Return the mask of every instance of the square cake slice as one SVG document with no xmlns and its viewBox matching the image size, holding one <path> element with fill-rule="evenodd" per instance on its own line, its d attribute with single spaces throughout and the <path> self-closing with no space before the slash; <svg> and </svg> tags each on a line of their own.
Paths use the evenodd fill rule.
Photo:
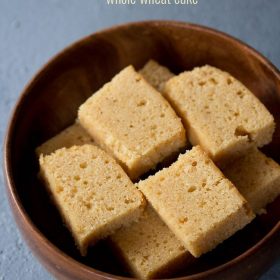
<svg viewBox="0 0 280 280">
<path fill-rule="evenodd" d="M 123 225 L 128 224 L 132 221 L 137 220 L 142 213 L 145 205 L 145 201 L 141 193 L 137 190 L 128 177 L 116 161 L 100 149 L 93 145 L 83 145 L 81 146 L 74 146 L 68 149 L 64 148 L 58 150 L 50 155 L 40 156 L 40 174 L 45 182 L 47 189 L 50 193 L 63 218 L 65 223 L 71 232 L 82 255 L 86 255 L 88 246 L 105 237 L 111 234 L 117 229 Z"/>
<path fill-rule="evenodd" d="M 280 166 L 273 160 L 265 155 L 256 148 L 250 151 L 243 157 L 233 162 L 224 169 L 223 172 L 227 178 L 231 180 L 249 203 L 253 210 L 257 213 L 261 213 L 268 203 L 272 202 L 280 193 Z"/>
<path fill-rule="evenodd" d="M 66 148 L 70 148 L 70 147 L 75 145 L 94 144 L 93 140 L 90 136 L 83 128 L 80 124 L 76 122 L 72 125 L 68 127 L 38 147 L 36 149 L 36 153 L 38 158 L 41 154 L 46 155 L 50 154 L 58 149 L 65 147 Z"/>
<path fill-rule="evenodd" d="M 256 96 L 240 82 L 233 77 L 228 73 L 210 66 L 205 66 L 189 71 L 185 72 L 173 78 L 167 82 L 164 90 L 164 94 L 183 121 L 190 141 L 194 145 L 200 145 L 207 151 L 215 162 L 222 166 L 230 160 L 238 157 L 245 153 L 250 147 L 255 146 L 261 147 L 271 141 L 275 126 L 273 117 Z"/>
<path fill-rule="evenodd" d="M 132 180 L 136 179 L 145 172 L 153 168 L 164 159 L 186 145 L 186 140 L 185 131 L 180 119 L 162 95 L 146 82 L 142 76 L 136 72 L 131 65 L 123 70 L 97 92 L 90 97 L 79 109 L 78 116 L 80 122 L 97 143 L 100 146 L 109 153 L 114 156 L 128 174 Z"/>
<path fill-rule="evenodd" d="M 129 271 L 136 277 L 142 279 L 147 279 L 163 277 L 169 277 L 175 272 L 183 266 L 185 267 L 194 261 L 193 256 L 185 248 L 182 242 L 178 240 L 173 233 L 160 218 L 150 205 L 148 206 L 145 212 L 138 222 L 133 224 L 129 227 L 122 228 L 109 238 L 116 252 Z"/>
<path fill-rule="evenodd" d="M 153 60 L 149 60 L 139 72 L 145 79 L 145 80 L 160 92 L 162 92 L 167 81 L 171 79 L 171 78 L 175 76 L 167 67 L 161 65 L 155 61 Z"/>
<path fill-rule="evenodd" d="M 162 170 L 145 180 L 138 183 L 138 187 L 144 194 L 148 200 L 164 221 L 175 234 L 184 244 L 191 254 L 196 257 L 213 249 L 219 244 L 249 223 L 255 217 L 247 202 L 241 195 L 230 181 L 224 177 L 222 173 L 202 149 L 198 146 L 178 157 L 180 158 L 168 168 Z"/>
</svg>

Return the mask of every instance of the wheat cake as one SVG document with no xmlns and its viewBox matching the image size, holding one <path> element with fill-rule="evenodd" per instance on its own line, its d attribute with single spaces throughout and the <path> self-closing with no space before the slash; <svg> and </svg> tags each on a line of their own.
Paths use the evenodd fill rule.
<svg viewBox="0 0 280 280">
<path fill-rule="evenodd" d="M 253 210 L 257 213 L 262 213 L 267 204 L 273 201 L 280 193 L 280 166 L 272 159 L 268 157 L 256 148 L 253 148 L 243 157 L 234 161 L 223 170 L 223 173 L 233 182 L 240 192 L 246 199 L 249 203 Z"/>
<path fill-rule="evenodd" d="M 273 117 L 255 95 L 240 82 L 233 77 L 228 73 L 211 66 L 198 67 L 191 71 L 187 71 L 169 80 L 165 85 L 164 94 L 183 121 L 190 141 L 194 145 L 198 144 L 204 148 L 215 162 L 222 166 L 234 159 L 246 153 L 249 148 L 254 146 L 261 147 L 271 141 L 275 126 Z"/>
<path fill-rule="evenodd" d="M 68 148 L 75 145 L 94 144 L 93 140 L 83 127 L 76 121 L 76 122 L 65 129 L 36 148 L 36 153 L 38 157 L 42 154 L 46 155 L 51 153 L 58 149 L 63 147 Z M 170 78 L 174 77 L 174 74 L 170 72 L 170 70 L 153 60 L 149 60 L 139 72 L 149 83 L 159 91 L 163 89 L 165 84 Z"/>
<path fill-rule="evenodd" d="M 62 148 L 49 155 L 44 156 L 40 155 L 40 175 L 44 181 L 49 192 L 60 212 L 66 225 L 71 232 L 82 255 L 86 255 L 88 246 L 107 236 L 123 225 L 128 224 L 133 221 L 138 219 L 142 213 L 145 205 L 145 201 L 142 195 L 135 187 L 122 169 L 113 158 L 100 149 L 93 145 L 82 145 L 69 148 Z"/>
<path fill-rule="evenodd" d="M 140 74 L 136 72 L 132 66 L 128 66 L 113 78 L 112 81 L 106 84 L 98 91 L 94 94 L 79 108 L 78 117 L 80 122 L 98 145 L 115 157 L 133 181 L 144 173 L 153 168 L 164 159 L 186 145 L 186 140 L 185 131 L 180 119 L 176 114 L 169 104 L 158 91 L 153 88 Z"/>
<path fill-rule="evenodd" d="M 142 191 L 147 199 L 155 209 L 159 215 L 168 226 L 183 243 L 188 250 L 193 256 L 197 257 L 213 249 L 220 243 L 248 224 L 255 217 L 247 202 L 230 181 L 224 177 L 222 173 L 215 165 L 205 152 L 198 145 L 179 157 L 178 160 L 169 167 L 164 169 L 142 181 L 137 184 L 138 188 Z"/>
<path fill-rule="evenodd" d="M 141 279 L 147 279 L 163 277 L 167 277 L 171 275 L 182 267 L 192 263 L 194 259 L 184 246 L 184 245 L 173 233 L 160 218 L 150 205 L 146 208 L 145 212 L 137 223 L 133 223 L 131 226 L 122 228 L 109 238 L 119 258 L 123 261 L 125 265 L 134 276 Z"/>
</svg>

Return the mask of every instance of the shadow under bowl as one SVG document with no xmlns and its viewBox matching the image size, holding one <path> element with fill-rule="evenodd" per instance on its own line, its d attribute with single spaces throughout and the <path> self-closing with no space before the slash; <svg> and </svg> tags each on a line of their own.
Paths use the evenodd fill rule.
<svg viewBox="0 0 280 280">
<path fill-rule="evenodd" d="M 229 72 L 243 83 L 265 104 L 276 120 L 277 128 L 272 142 L 262 150 L 280 163 L 280 78 L 279 71 L 261 55 L 243 43 L 223 33 L 197 25 L 167 21 L 149 21 L 122 25 L 93 34 L 68 47 L 42 68 L 25 89 L 16 105 L 9 124 L 4 149 L 4 170 L 10 203 L 17 223 L 27 243 L 46 268 L 58 278 L 63 279 L 122 279 L 129 276 L 119 265 L 104 241 L 91 248 L 87 257 L 81 258 L 69 233 L 62 224 L 59 214 L 50 201 L 43 187 L 37 177 L 39 166 L 34 151 L 35 147 L 73 123 L 77 115 L 77 109 L 88 97 L 127 65 L 132 64 L 138 69 L 144 65 L 151 58 L 168 67 L 175 73 L 190 69 L 194 67 L 209 64 Z M 280 254 L 280 197 L 268 207 L 268 214 L 257 217 L 252 223 L 219 246 L 213 251 L 200 258 L 194 266 L 185 269 L 176 276 L 182 279 L 252 279 L 262 274 Z"/>
</svg>

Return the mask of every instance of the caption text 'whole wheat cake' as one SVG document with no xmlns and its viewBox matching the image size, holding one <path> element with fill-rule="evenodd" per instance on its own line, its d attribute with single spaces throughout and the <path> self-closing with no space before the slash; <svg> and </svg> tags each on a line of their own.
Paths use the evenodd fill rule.
<svg viewBox="0 0 280 280">
<path fill-rule="evenodd" d="M 79 108 L 78 117 L 80 122 L 87 131 L 100 146 L 116 158 L 130 177 L 131 179 L 135 179 L 144 173 L 153 168 L 160 162 L 170 155 L 186 145 L 186 140 L 185 131 L 180 119 L 168 103 L 159 92 L 154 89 L 141 75 L 136 72 L 132 66 L 129 66 L 116 75 L 113 79 L 94 94 Z"/>
<path fill-rule="evenodd" d="M 179 156 L 178 160 L 169 167 L 164 169 L 142 181 L 137 184 L 148 200 L 158 213 L 163 220 L 175 234 L 184 244 L 191 254 L 196 257 L 213 249 L 219 244 L 249 223 L 255 216 L 245 200 L 230 181 L 226 178 L 202 149 L 198 145 L 183 155 Z"/>
<path fill-rule="evenodd" d="M 189 253 L 182 242 L 178 240 L 174 234 L 160 218 L 153 208 L 149 205 L 146 209 L 144 214 L 137 223 L 133 223 L 131 226 L 123 228 L 110 237 L 111 242 L 116 252 L 125 265 L 134 276 L 143 279 L 147 279 L 170 276 L 179 269 L 192 263 L 194 260 L 193 256 Z"/>
<path fill-rule="evenodd" d="M 46 183 L 47 188 L 51 195 L 63 218 L 65 223 L 71 232 L 82 255 L 86 254 L 88 246 L 107 236 L 123 225 L 128 224 L 133 221 L 138 219 L 142 213 L 145 205 L 145 201 L 142 195 L 135 187 L 120 166 L 108 155 L 105 152 L 93 145 L 84 145 L 80 146 L 74 146 L 68 149 L 64 148 L 58 150 L 50 155 L 44 156 L 40 155 L 40 175 Z"/>
<path fill-rule="evenodd" d="M 190 141 L 194 145 L 200 145 L 207 151 L 215 162 L 222 166 L 232 159 L 240 156 L 245 153 L 250 147 L 255 146 L 261 147 L 271 141 L 275 126 L 273 117 L 261 102 L 240 82 L 226 72 L 210 66 L 196 67 L 194 70 L 185 72 L 169 80 L 165 85 L 164 94 L 183 121 Z"/>
<path fill-rule="evenodd" d="M 280 166 L 274 161 L 266 156 L 256 148 L 253 148 L 243 157 L 234 161 L 223 170 L 223 172 L 227 178 L 233 182 L 240 192 L 245 198 L 249 203 L 253 210 L 257 213 L 261 213 L 268 203 L 272 202 L 280 193 Z"/>
</svg>

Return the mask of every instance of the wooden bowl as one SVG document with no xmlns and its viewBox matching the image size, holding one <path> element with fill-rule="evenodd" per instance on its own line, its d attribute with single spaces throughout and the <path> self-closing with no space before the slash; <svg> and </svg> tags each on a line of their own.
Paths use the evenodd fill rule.
<svg viewBox="0 0 280 280">
<path fill-rule="evenodd" d="M 257 95 L 274 116 L 277 123 L 277 129 L 272 142 L 263 151 L 280 163 L 280 72 L 268 61 L 254 50 L 243 43 L 223 33 L 207 28 L 190 24 L 166 21 L 153 21 L 128 24 L 111 28 L 86 37 L 63 51 L 43 67 L 24 90 L 17 103 L 11 118 L 6 137 L 4 149 L 4 169 L 7 185 L 7 190 L 16 221 L 31 249 L 49 271 L 59 279 L 123 279 L 129 275 L 121 269 L 105 242 L 101 242 L 91 250 L 86 258 L 80 257 L 69 233 L 63 225 L 56 209 L 50 202 L 43 187 L 37 178 L 38 164 L 34 151 L 37 146 L 75 121 L 79 105 L 124 67 L 132 63 L 138 70 L 152 57 L 176 73 L 201 65 L 208 64 L 224 69 L 240 80 Z M 268 213 L 257 218 L 248 226 L 211 252 L 200 258 L 194 266 L 185 269 L 176 276 L 182 279 L 252 279 L 265 271 L 280 253 L 280 198 L 268 206 Z"/>
</svg>

